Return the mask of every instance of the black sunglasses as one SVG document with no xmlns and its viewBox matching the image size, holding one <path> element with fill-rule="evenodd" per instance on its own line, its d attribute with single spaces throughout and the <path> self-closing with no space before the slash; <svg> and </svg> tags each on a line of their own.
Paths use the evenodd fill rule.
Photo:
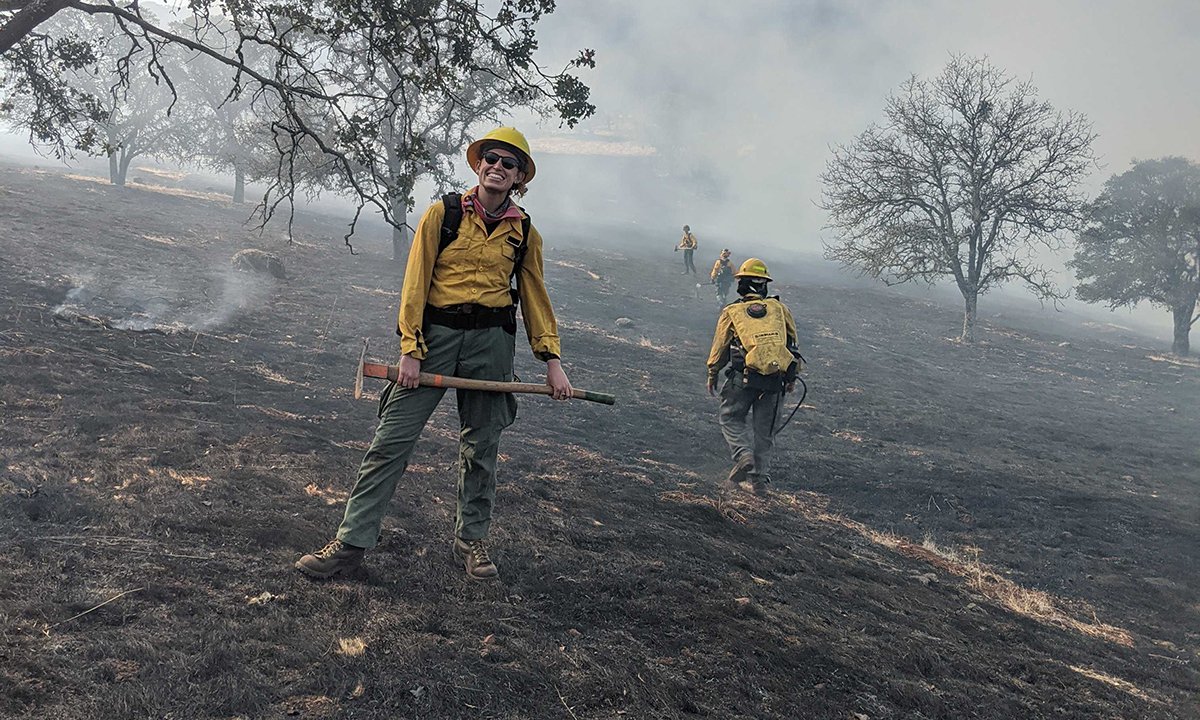
<svg viewBox="0 0 1200 720">
<path fill-rule="evenodd" d="M 502 156 L 490 151 L 482 155 L 482 160 L 489 165 L 494 165 L 499 162 L 506 170 L 523 169 L 523 163 L 514 157 Z"/>
</svg>

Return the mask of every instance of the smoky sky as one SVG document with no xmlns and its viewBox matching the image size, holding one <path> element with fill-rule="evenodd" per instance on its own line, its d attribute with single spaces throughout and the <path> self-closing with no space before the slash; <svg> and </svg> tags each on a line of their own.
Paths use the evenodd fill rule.
<svg viewBox="0 0 1200 720">
<path fill-rule="evenodd" d="M 825 238 L 819 177 L 833 144 L 847 143 L 881 116 L 885 98 L 912 74 L 934 77 L 954 53 L 986 57 L 1014 77 L 1032 79 L 1041 97 L 1060 109 L 1086 113 L 1099 136 L 1094 147 L 1101 163 L 1088 182 L 1087 193 L 1097 193 L 1106 178 L 1127 168 L 1132 159 L 1176 154 L 1200 160 L 1200 86 L 1195 76 L 1200 60 L 1200 3 L 1190 0 L 1167 2 L 928 2 L 791 2 L 780 0 L 725 2 L 609 0 L 601 3 L 565 2 L 540 25 L 542 59 L 549 64 L 566 62 L 579 47 L 596 49 L 598 67 L 581 75 L 592 89 L 598 114 L 568 134 L 551 122 L 533 126 L 534 152 L 538 136 L 598 137 L 654 147 L 655 156 L 623 162 L 619 170 L 592 157 L 555 155 L 541 163 L 558 174 L 553 194 L 571 193 L 570 206 L 581 214 L 618 212 L 639 225 L 675 228 L 688 221 L 697 232 L 721 239 L 753 238 L 756 243 L 818 253 Z M 560 197 L 539 201 L 533 191 L 529 203 L 559 205 Z"/>
<path fill-rule="evenodd" d="M 1131 160 L 1177 154 L 1200 161 L 1200 39 L 1200 1 L 1182 0 L 1137 3 L 1111 0 L 1013 1 L 890 0 L 886 2 L 615 0 L 594 3 L 570 0 L 539 23 L 539 60 L 550 69 L 564 66 L 582 47 L 596 50 L 597 68 L 578 72 L 591 89 L 597 113 L 572 131 L 527 115 L 512 118 L 530 137 L 540 173 L 524 203 L 544 225 L 630 227 L 673 244 L 681 224 L 690 224 L 700 238 L 703 254 L 728 244 L 742 254 L 762 248 L 817 254 L 831 238 L 820 207 L 820 175 L 833 145 L 847 143 L 881 117 L 885 98 L 911 75 L 934 77 L 954 53 L 986 57 L 1014 77 L 1033 80 L 1041 97 L 1060 109 L 1086 113 L 1099 136 L 1094 148 L 1101 161 L 1084 188 L 1093 196 L 1109 176 L 1126 170 Z M 420 182 L 416 189 L 417 215 L 438 190 Z M 0 151 L 15 152 L 22 137 L 0 138 Z M 622 154 L 595 155 L 596 143 L 612 143 Z M 1069 250 L 1045 260 L 1061 269 Z M 474 179 L 463 161 L 459 178 L 467 185 Z M 327 209 L 346 211 L 345 203 L 322 202 Z"/>
</svg>

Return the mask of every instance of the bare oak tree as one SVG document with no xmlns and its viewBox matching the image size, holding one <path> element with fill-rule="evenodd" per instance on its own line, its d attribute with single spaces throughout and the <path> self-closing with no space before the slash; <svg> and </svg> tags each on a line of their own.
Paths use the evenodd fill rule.
<svg viewBox="0 0 1200 720">
<path fill-rule="evenodd" d="M 1080 300 L 1106 303 L 1113 309 L 1146 301 L 1171 311 L 1174 320 L 1173 353 L 1189 355 L 1189 331 L 1200 317 L 1196 312 L 1200 291 L 1200 165 L 1179 156 L 1158 159 L 1136 162 L 1130 170 L 1109 178 L 1101 194 L 1087 209 L 1087 224 L 1078 237 L 1076 255 L 1071 262 L 1081 283 L 1076 290 Z"/>
<path fill-rule="evenodd" d="M 92 68 L 95 56 L 88 37 L 55 37 L 38 26 L 60 12 L 112 16 L 131 41 L 131 51 L 117 62 L 117 85 L 128 86 L 130 68 L 140 65 L 174 92 L 175 85 L 165 56 L 170 48 L 186 49 L 219 62 L 226 70 L 230 97 L 266 97 L 281 113 L 271 124 L 276 147 L 275 171 L 259 207 L 264 225 L 281 206 L 287 208 L 290 225 L 296 192 L 304 186 L 304 168 L 317 161 L 337 170 L 357 205 L 346 238 L 347 245 L 363 210 L 370 207 L 395 227 L 404 227 L 404 218 L 394 213 L 394 196 L 405 197 L 412 177 L 396 178 L 388 164 L 376 161 L 378 131 L 362 108 L 376 102 L 393 102 L 416 91 L 423 97 L 468 106 L 465 90 L 481 72 L 515 105 L 544 105 L 569 127 L 593 112 L 588 89 L 570 70 L 594 65 L 592 51 L 584 50 L 560 71 L 548 71 L 535 60 L 537 22 L 556 7 L 554 0 L 496 0 L 486 4 L 471 0 L 217 0 L 189 0 L 187 7 L 193 14 L 191 31 L 177 31 L 147 16 L 136 2 L 113 0 L 0 0 L 0 93 L 31 96 L 40 138 L 64 151 L 94 147 L 98 140 L 76 129 L 78 117 L 91 112 L 95 97 L 74 95 L 57 74 L 58 68 Z M 342 75 L 344 64 L 336 55 L 342 49 L 352 49 L 366 66 L 399 68 L 395 81 L 407 86 L 365 87 Z M 404 166 L 412 168 L 438 166 L 434 144 L 404 144 Z M 265 71 L 243 60 L 251 52 L 267 52 L 275 59 Z"/>
<path fill-rule="evenodd" d="M 1008 280 L 1022 280 L 1037 297 L 1056 301 L 1064 296 L 1037 257 L 1038 248 L 1060 249 L 1062 234 L 1077 227 L 1084 198 L 1077 187 L 1094 162 L 1091 125 L 1082 114 L 1057 112 L 1049 103 L 1039 100 L 1031 82 L 1014 80 L 984 58 L 954 57 L 935 80 L 909 79 L 885 104 L 885 123 L 868 128 L 848 146 L 837 146 L 822 176 L 824 187 L 823 207 L 829 212 L 829 227 L 837 233 L 837 242 L 826 247 L 826 256 L 891 284 L 953 277 L 966 303 L 961 340 L 974 341 L 978 296 Z"/>
<path fill-rule="evenodd" d="M 130 40 L 112 19 L 76 14 L 53 18 L 42 27 L 57 37 L 75 41 L 80 38 L 88 38 L 90 61 L 85 67 L 57 67 L 54 82 L 61 83 L 67 98 L 88 98 L 87 105 L 78 107 L 68 127 L 74 136 L 73 148 L 108 157 L 110 182 L 124 187 L 131 163 L 140 156 L 164 157 L 168 153 L 167 142 L 173 126 L 167 112 L 174 99 L 170 90 L 142 67 L 130 67 L 125 85 L 114 89 L 112 79 L 117 60 L 127 55 L 131 48 Z M 31 144 L 44 147 L 44 140 L 50 140 L 50 149 L 61 157 L 69 153 L 60 144 L 54 144 L 55 132 L 46 133 L 47 118 L 36 104 L 36 95 L 17 93 L 0 103 L 0 122 L 29 133 Z"/>
<path fill-rule="evenodd" d="M 413 190 L 417 178 L 428 178 L 442 191 L 455 184 L 455 171 L 462 161 L 461 148 L 469 141 L 470 133 L 482 123 L 495 123 L 518 107 L 527 107 L 548 116 L 553 110 L 543 99 L 511 94 L 504 60 L 492 51 L 481 51 L 476 59 L 481 69 L 459 75 L 455 94 L 449 96 L 425 91 L 425 72 L 404 57 L 388 58 L 383 62 L 372 61 L 369 48 L 347 43 L 328 47 L 329 57 L 346 86 L 359 91 L 352 103 L 354 117 L 361 122 L 360 142 L 371 150 L 356 155 L 353 176 L 346 175 L 347 167 L 328 165 L 330 173 L 320 187 L 353 197 L 355 183 L 386 182 L 391 213 L 397 221 L 393 227 L 393 259 L 404 261 L 413 227 L 407 220 L 415 205 Z"/>
</svg>

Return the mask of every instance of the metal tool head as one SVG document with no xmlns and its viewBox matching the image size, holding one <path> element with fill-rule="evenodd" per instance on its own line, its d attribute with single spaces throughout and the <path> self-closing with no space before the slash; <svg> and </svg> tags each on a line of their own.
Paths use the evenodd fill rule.
<svg viewBox="0 0 1200 720">
<path fill-rule="evenodd" d="M 363 377 L 364 379 L 363 369 L 369 341 L 367 338 L 364 338 L 362 350 L 356 368 L 356 374 L 354 388 L 354 399 L 361 399 L 362 393 Z"/>
</svg>

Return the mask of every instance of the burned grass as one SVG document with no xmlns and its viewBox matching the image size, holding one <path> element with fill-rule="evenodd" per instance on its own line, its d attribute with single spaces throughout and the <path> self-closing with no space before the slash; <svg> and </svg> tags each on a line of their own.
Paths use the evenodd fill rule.
<svg viewBox="0 0 1200 720">
<path fill-rule="evenodd" d="M 393 718 L 827 717 L 832 718 L 1193 718 L 1200 690 L 1196 555 L 1200 542 L 1196 434 L 1200 378 L 1188 363 L 1159 362 L 1150 348 L 1058 337 L 1052 328 L 985 328 L 986 342 L 972 347 L 938 340 L 954 333 L 955 310 L 880 292 L 781 283 L 798 317 L 809 367 L 810 402 L 781 437 L 773 492 L 763 498 L 717 492 L 727 464 L 701 368 L 716 314 L 685 282 L 649 299 L 650 264 L 616 252 L 555 248 L 564 257 L 548 269 L 574 384 L 618 394 L 616 409 L 523 399 L 517 424 L 504 437 L 495 539 L 502 581 L 472 584 L 450 560 L 457 430 L 450 400 L 437 411 L 391 508 L 380 547 L 356 576 L 318 585 L 296 574 L 290 563 L 330 538 L 374 422 L 374 406 L 348 394 L 362 337 L 387 358 L 400 269 L 386 260 L 386 237 L 347 255 L 337 222 L 306 218 L 293 246 L 242 231 L 242 211 L 197 197 L 116 188 L 6 168 L 0 172 L 4 302 L 0 306 L 0 716 L 28 718 Z M 275 243 L 292 279 L 234 297 L 222 273 L 242 243 Z M 189 328 L 175 333 L 120 328 L 139 283 L 170 288 L 156 322 Z M 96 324 L 53 313 L 79 286 L 103 299 L 79 306 Z M 539 378 L 537 364 L 519 351 L 518 375 Z"/>
</svg>

